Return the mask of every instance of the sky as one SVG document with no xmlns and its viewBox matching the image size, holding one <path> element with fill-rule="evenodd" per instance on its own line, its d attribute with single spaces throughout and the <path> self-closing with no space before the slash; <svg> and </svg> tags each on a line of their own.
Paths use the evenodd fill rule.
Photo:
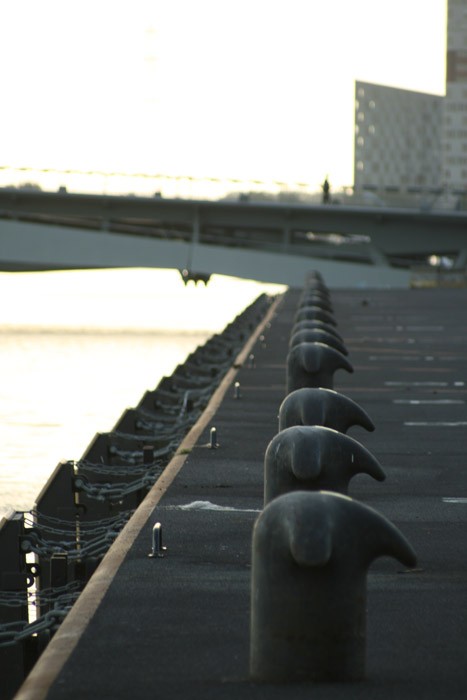
<svg viewBox="0 0 467 700">
<path fill-rule="evenodd" d="M 309 183 L 318 187 L 327 174 L 334 188 L 353 184 L 354 81 L 360 80 L 444 95 L 447 0 L 330 0 L 318 2 L 311 0 L 118 0 L 24 0 L 0 3 L 0 57 L 3 104 L 0 135 L 1 166 L 140 173 Z"/>
</svg>

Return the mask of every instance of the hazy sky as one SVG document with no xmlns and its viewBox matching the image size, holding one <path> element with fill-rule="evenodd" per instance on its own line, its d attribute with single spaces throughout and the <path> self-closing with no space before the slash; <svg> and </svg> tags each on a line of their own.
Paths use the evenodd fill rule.
<svg viewBox="0 0 467 700">
<path fill-rule="evenodd" d="M 444 93 L 446 0 L 234 0 L 79 0 L 27 0 L 0 3 L 0 57 L 3 104 L 0 135 L 1 165 L 159 173 L 320 183 L 327 173 L 335 186 L 353 183 L 353 117 L 354 83 L 356 79 L 440 94 Z"/>
</svg>

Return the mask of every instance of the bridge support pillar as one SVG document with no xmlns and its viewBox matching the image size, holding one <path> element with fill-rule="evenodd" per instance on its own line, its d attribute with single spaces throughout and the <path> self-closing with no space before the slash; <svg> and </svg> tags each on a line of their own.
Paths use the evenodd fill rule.
<svg viewBox="0 0 467 700">
<path fill-rule="evenodd" d="M 196 207 L 193 214 L 192 237 L 192 245 L 198 244 L 200 239 L 200 216 L 198 207 Z"/>
<path fill-rule="evenodd" d="M 385 254 L 378 248 L 377 248 L 372 242 L 369 247 L 369 252 L 371 259 L 375 265 L 381 265 L 389 267 L 390 264 Z"/>
<path fill-rule="evenodd" d="M 459 270 L 465 270 L 467 267 L 467 249 L 460 249 L 454 261 L 454 269 Z"/>
</svg>

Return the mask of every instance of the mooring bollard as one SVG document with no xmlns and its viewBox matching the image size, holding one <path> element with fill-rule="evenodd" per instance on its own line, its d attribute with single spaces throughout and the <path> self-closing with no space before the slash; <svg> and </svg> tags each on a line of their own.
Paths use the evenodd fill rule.
<svg viewBox="0 0 467 700">
<path fill-rule="evenodd" d="M 303 329 L 292 333 L 289 342 L 289 348 L 292 348 L 304 342 L 319 342 L 333 348 L 346 356 L 348 355 L 348 351 L 345 345 L 334 335 L 320 328 L 309 328 L 307 329 Z"/>
<path fill-rule="evenodd" d="M 367 474 L 380 482 L 385 479 L 385 474 L 377 459 L 362 445 L 351 437 L 332 429 L 319 426 L 293 426 L 282 431 L 273 438 L 266 449 L 264 463 L 264 505 L 280 495 L 296 490 L 312 491 L 325 490 L 347 494 L 349 482 L 354 475 L 361 473 Z"/>
<path fill-rule="evenodd" d="M 305 286 L 305 290 L 310 290 L 319 289 L 327 292 L 328 290 L 327 286 L 324 282 L 322 275 L 318 272 L 311 272 L 306 278 L 304 288 Z"/>
<path fill-rule="evenodd" d="M 307 306 L 299 309 L 296 314 L 294 319 L 296 323 L 303 320 L 320 320 L 333 326 L 336 326 L 337 324 L 332 314 L 318 307 L 314 306 Z"/>
<path fill-rule="evenodd" d="M 250 648 L 250 672 L 253 679 L 272 682 L 297 681 L 355 681 L 365 678 L 366 648 L 366 575 L 371 562 L 379 556 L 392 556 L 408 567 L 416 567 L 416 556 L 411 546 L 398 529 L 384 517 L 371 508 L 340 494 L 325 492 L 307 492 L 299 491 L 278 497 L 267 506 L 257 520 L 253 531 Z"/>
<path fill-rule="evenodd" d="M 328 296 L 314 292 L 303 295 L 298 304 L 298 309 L 305 308 L 310 306 L 317 307 L 328 312 L 329 313 L 333 314 L 333 307 Z"/>
<path fill-rule="evenodd" d="M 279 431 L 295 425 L 315 425 L 327 427 L 345 433 L 351 426 L 358 425 L 370 432 L 374 431 L 375 427 L 369 416 L 358 404 L 348 397 L 333 390 L 324 388 L 303 388 L 292 392 L 285 398 L 279 409 Z"/>
<path fill-rule="evenodd" d="M 302 330 L 317 329 L 322 330 L 336 337 L 340 342 L 344 342 L 342 336 L 338 332 L 334 326 L 318 319 L 307 319 L 296 322 L 292 327 L 291 334 L 292 335 Z"/>
<path fill-rule="evenodd" d="M 286 392 L 289 393 L 295 390 L 306 387 L 320 387 L 333 389 L 334 382 L 333 378 L 336 371 L 344 368 L 348 373 L 353 373 L 353 367 L 344 355 L 333 348 L 320 342 L 303 342 L 290 349 L 286 361 Z"/>
</svg>

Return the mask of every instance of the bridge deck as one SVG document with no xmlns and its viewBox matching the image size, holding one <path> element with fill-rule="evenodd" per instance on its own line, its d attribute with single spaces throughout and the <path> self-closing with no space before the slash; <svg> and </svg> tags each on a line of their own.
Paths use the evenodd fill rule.
<svg viewBox="0 0 467 700">
<path fill-rule="evenodd" d="M 464 212 L 333 205 L 328 206 L 281 202 L 211 201 L 43 192 L 0 188 L 0 270 L 27 270 L 146 266 L 153 267 L 200 265 L 192 268 L 199 272 L 244 275 L 253 273 L 244 260 L 239 265 L 234 256 L 243 253 L 245 258 L 256 255 L 254 279 L 293 285 L 306 276 L 299 264 L 305 258 L 309 269 L 313 269 L 312 260 L 321 260 L 320 269 L 341 267 L 336 279 L 342 279 L 344 271 L 347 286 L 353 286 L 353 273 L 357 273 L 357 283 L 374 287 L 389 284 L 384 276 L 391 272 L 389 285 L 407 283 L 407 271 L 414 265 L 426 264 L 429 256 L 448 257 L 457 270 L 465 270 L 467 257 L 466 216 Z M 213 257 L 219 250 L 235 261 L 233 267 Z M 279 272 L 291 263 L 296 273 Z M 279 258 L 276 271 L 272 261 L 275 256 Z"/>
<path fill-rule="evenodd" d="M 316 690 L 308 684 L 294 686 L 253 684 L 248 678 L 250 554 L 251 530 L 262 503 L 262 473 L 265 448 L 277 431 L 277 412 L 284 395 L 287 345 L 298 293 L 289 292 L 267 332 L 265 348 L 259 340 L 254 349 L 256 366 L 239 370 L 242 398 L 235 401 L 231 386 L 215 415 L 208 421 L 171 486 L 155 508 L 143 502 L 138 522 L 125 530 L 99 569 L 71 613 L 17 698 L 135 698 L 307 698 Z M 351 482 L 350 495 L 376 508 L 399 527 L 417 551 L 419 570 L 409 573 L 393 560 L 381 559 L 372 564 L 368 578 L 368 629 L 367 680 L 357 684 L 319 684 L 319 698 L 451 698 L 465 698 L 467 690 L 466 640 L 467 636 L 467 472 L 465 466 L 467 376 L 465 290 L 393 291 L 335 291 L 332 296 L 339 331 L 346 341 L 355 374 L 337 373 L 335 389 L 354 399 L 370 414 L 377 428 L 373 434 L 356 427 L 349 432 L 380 460 L 388 477 L 382 484 L 360 476 Z M 153 522 L 161 521 L 169 556 L 158 560 L 148 558 Z M 216 425 L 220 447 L 214 451 L 207 448 L 210 426 Z M 103 598 L 79 638 L 74 633 L 103 593 Z M 61 669 L 70 639 L 76 646 Z M 209 502 L 221 507 L 216 511 L 201 508 Z M 54 663 L 60 670 L 54 681 Z M 131 546 L 126 554 L 125 538 Z"/>
</svg>

